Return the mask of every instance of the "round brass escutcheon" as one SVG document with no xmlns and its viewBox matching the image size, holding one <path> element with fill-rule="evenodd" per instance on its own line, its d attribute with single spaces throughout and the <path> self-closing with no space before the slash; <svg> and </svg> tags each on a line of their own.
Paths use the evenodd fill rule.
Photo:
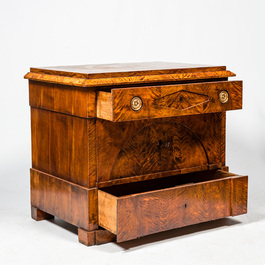
<svg viewBox="0 0 265 265">
<path fill-rule="evenodd" d="M 139 96 L 136 96 L 132 98 L 131 101 L 131 106 L 132 110 L 137 111 L 141 110 L 141 109 L 143 105 L 143 101 L 142 100 Z"/>
<path fill-rule="evenodd" d="M 219 99 L 221 103 L 225 103 L 228 102 L 229 96 L 228 92 L 224 90 L 220 92 L 219 95 Z"/>
</svg>

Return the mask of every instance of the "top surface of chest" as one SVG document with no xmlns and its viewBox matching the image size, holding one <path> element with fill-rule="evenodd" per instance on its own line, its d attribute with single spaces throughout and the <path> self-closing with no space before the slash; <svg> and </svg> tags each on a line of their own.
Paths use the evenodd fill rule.
<svg viewBox="0 0 265 265">
<path fill-rule="evenodd" d="M 170 82 L 194 80 L 204 80 L 220 78 L 225 78 L 236 75 L 227 70 L 225 66 L 214 66 L 178 63 L 158 62 L 147 62 L 145 63 L 132 63 L 91 65 L 69 66 L 46 67 L 36 68 L 31 68 L 29 73 L 24 77 L 32 80 L 83 87 L 96 87 L 107 86 L 130 85 L 151 84 L 164 82 Z"/>
<path fill-rule="evenodd" d="M 97 77 L 125 76 L 127 76 L 131 74 L 138 75 L 161 74 L 172 73 L 202 72 L 209 71 L 225 71 L 227 67 L 223 66 L 214 66 L 199 64 L 176 63 L 170 62 L 140 62 L 138 63 L 124 63 L 102 64 L 75 65 L 65 66 L 38 67 L 32 67 L 31 72 L 41 73 L 54 74 L 69 76 Z"/>
</svg>

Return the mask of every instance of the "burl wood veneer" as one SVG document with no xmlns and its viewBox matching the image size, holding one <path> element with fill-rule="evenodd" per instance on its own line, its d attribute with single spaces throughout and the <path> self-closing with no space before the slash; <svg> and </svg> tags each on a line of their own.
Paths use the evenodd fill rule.
<svg viewBox="0 0 265 265">
<path fill-rule="evenodd" d="M 242 81 L 228 81 L 228 77 L 236 76 L 224 66 L 210 66 L 156 62 L 148 63 L 72 66 L 34 68 L 24 77 L 29 79 L 29 98 L 31 109 L 32 161 L 31 176 L 31 200 L 32 218 L 38 221 L 58 217 L 78 227 L 79 241 L 87 246 L 113 241 L 121 242 L 154 233 L 216 219 L 247 213 L 247 197 L 248 177 L 229 173 L 225 161 L 226 111 L 242 109 Z"/>
</svg>

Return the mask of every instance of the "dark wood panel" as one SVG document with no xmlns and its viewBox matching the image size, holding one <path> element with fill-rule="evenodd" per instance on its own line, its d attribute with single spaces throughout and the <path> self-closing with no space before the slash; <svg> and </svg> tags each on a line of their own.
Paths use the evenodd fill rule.
<svg viewBox="0 0 265 265">
<path fill-rule="evenodd" d="M 124 168 L 130 177 L 139 174 L 150 173 L 166 171 L 192 167 L 209 165 L 208 155 L 203 144 L 200 140 L 197 135 L 186 127 L 179 123 L 165 122 L 160 122 L 144 127 L 135 134 L 126 140 L 118 154 L 111 170 L 111 179 L 124 174 Z"/>
<path fill-rule="evenodd" d="M 209 114 L 161 119 L 134 121 L 123 123 L 115 123 L 97 119 L 97 169 L 98 183 L 138 176 L 142 176 L 142 180 L 146 174 L 148 179 L 153 174 L 159 177 L 164 171 L 165 175 L 182 173 L 184 169 L 191 169 L 198 170 L 198 165 L 203 170 L 207 169 L 208 164 L 213 164 L 218 165 L 222 163 L 223 154 L 221 152 L 221 147 L 223 138 L 221 126 L 224 116 L 220 113 Z"/>
<path fill-rule="evenodd" d="M 31 169 L 31 205 L 47 213 L 62 219 L 76 226 L 88 230 L 97 229 L 97 193 L 96 189 L 89 189 L 63 180 L 36 170 Z M 94 203 L 93 207 L 90 206 Z"/>
<path fill-rule="evenodd" d="M 116 89 L 111 90 L 112 95 L 113 113 L 109 113 L 105 118 L 112 117 L 112 121 L 126 121 L 144 119 L 178 116 L 206 113 L 223 112 L 229 110 L 242 109 L 242 81 L 236 81 L 228 82 L 224 81 L 222 82 L 198 83 L 194 84 L 176 85 L 132 88 Z M 131 107 L 131 100 L 135 97 L 141 97 L 143 107 L 138 111 L 134 111 Z M 221 91 L 227 91 L 229 95 L 228 101 L 225 103 L 221 103 L 219 99 L 219 95 Z M 100 112 L 107 112 L 107 109 Z M 107 106 L 106 104 L 101 107 Z"/>
<path fill-rule="evenodd" d="M 220 146 L 221 162 L 224 167 L 226 163 L 226 112 L 222 112 L 221 114 L 220 112 L 220 123 L 221 121 L 220 130 L 220 138 L 221 138 L 220 142 Z"/>
<path fill-rule="evenodd" d="M 89 187 L 94 187 L 96 186 L 97 176 L 96 154 L 96 119 L 88 119 L 87 121 L 87 125 L 88 145 L 88 171 L 89 183 Z M 80 146 L 80 150 L 82 148 L 84 149 L 85 147 L 84 146 Z M 86 166 L 84 165 L 84 170 L 85 168 L 86 170 Z M 86 163 L 87 162 L 83 161 L 84 164 Z"/>
<path fill-rule="evenodd" d="M 50 162 L 49 155 L 49 139 L 50 117 L 50 113 L 47 111 L 41 111 L 37 109 L 33 108 L 31 108 L 31 138 L 32 160 L 32 167 L 42 171 L 50 173 L 49 172 L 49 167 Z"/>
<path fill-rule="evenodd" d="M 96 183 L 96 160 L 95 123 L 95 119 L 85 119 L 53 112 L 34 108 L 31 108 L 32 151 L 32 167 L 39 170 L 87 187 L 95 187 Z"/>
<path fill-rule="evenodd" d="M 85 88 L 77 88 L 72 86 L 68 86 L 62 85 L 45 83 L 43 82 L 29 81 L 29 100 L 30 106 L 43 109 L 50 110 L 58 112 L 77 116 L 87 118 L 96 116 L 96 92 L 92 89 L 88 90 Z"/>
</svg>

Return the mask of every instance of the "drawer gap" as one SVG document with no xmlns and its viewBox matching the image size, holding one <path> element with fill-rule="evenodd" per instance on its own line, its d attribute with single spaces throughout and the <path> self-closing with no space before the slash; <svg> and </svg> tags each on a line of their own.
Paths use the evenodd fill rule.
<svg viewBox="0 0 265 265">
<path fill-rule="evenodd" d="M 228 81 L 228 78 L 213 78 L 211 79 L 190 80 L 185 80 L 179 81 L 173 80 L 175 81 L 161 82 L 145 83 L 139 84 L 113 85 L 111 85 L 107 87 L 105 86 L 101 86 L 97 87 L 97 91 L 102 91 L 111 92 L 112 89 L 124 88 L 141 87 L 158 86 L 174 85 L 183 84 L 202 83 L 208 83 L 215 82 Z"/>
</svg>

